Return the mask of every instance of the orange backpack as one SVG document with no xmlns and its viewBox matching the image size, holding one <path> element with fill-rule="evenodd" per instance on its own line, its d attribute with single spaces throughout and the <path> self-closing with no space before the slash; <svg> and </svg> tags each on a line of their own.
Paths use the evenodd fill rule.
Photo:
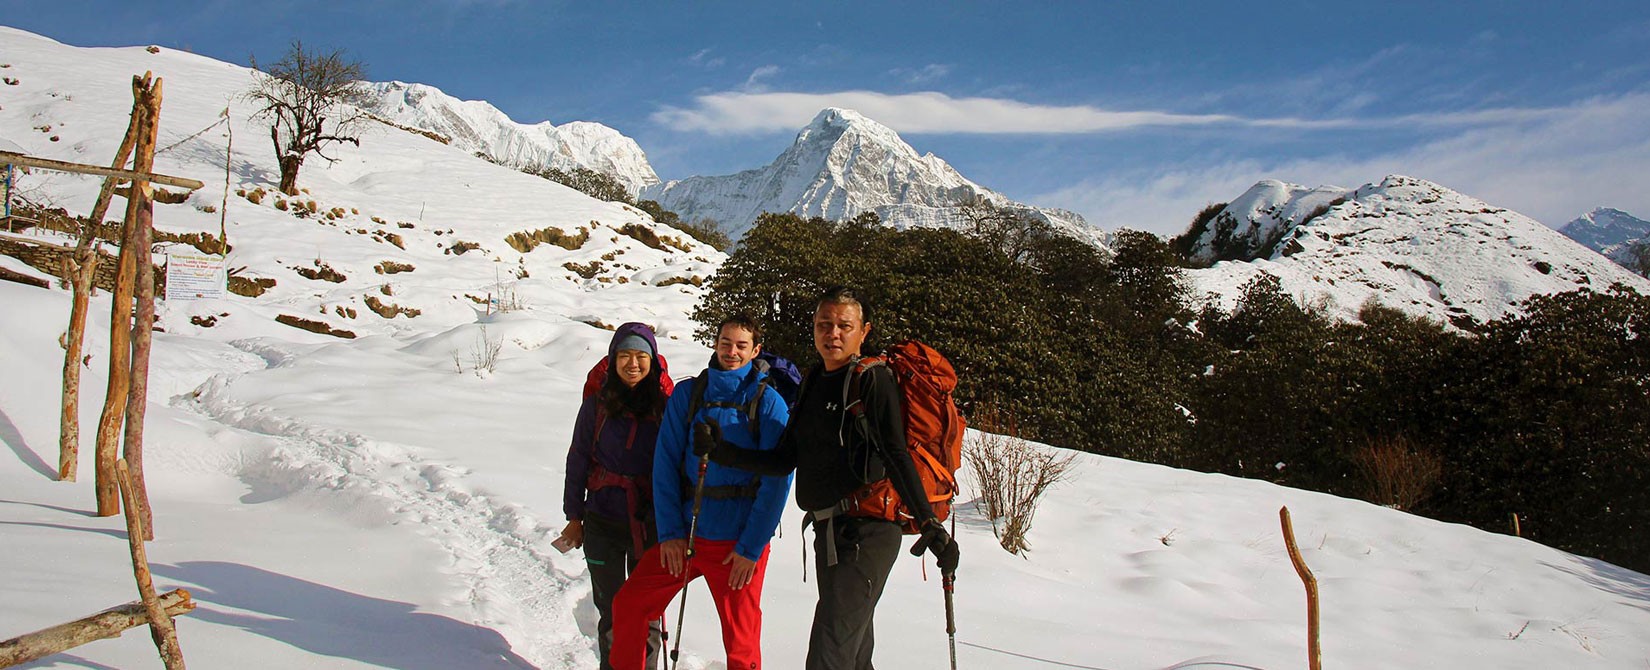
<svg viewBox="0 0 1650 670">
<path fill-rule="evenodd" d="M 907 446 L 935 517 L 941 521 L 947 519 L 958 488 L 955 474 L 960 465 L 965 422 L 951 396 L 958 380 L 954 368 L 938 351 L 917 341 L 907 340 L 888 348 L 883 355 L 863 358 L 856 363 L 854 370 L 856 377 L 879 365 L 886 365 L 892 372 L 901 393 L 901 406 Z M 912 514 L 902 503 L 890 480 L 885 478 L 861 487 L 848 498 L 856 503 L 850 514 L 893 521 L 900 524 L 905 534 L 918 534 L 920 530 Z M 867 426 L 864 406 L 859 397 L 858 381 L 848 384 L 848 399 L 845 406 L 865 436 L 875 435 Z"/>
</svg>

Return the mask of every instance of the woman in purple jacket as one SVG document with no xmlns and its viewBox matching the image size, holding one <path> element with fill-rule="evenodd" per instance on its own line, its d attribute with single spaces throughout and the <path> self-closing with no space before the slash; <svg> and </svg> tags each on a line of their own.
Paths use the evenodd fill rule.
<svg viewBox="0 0 1650 670">
<path fill-rule="evenodd" d="M 660 418 L 668 396 L 669 377 L 658 360 L 655 336 L 648 325 L 632 322 L 618 327 L 608 347 L 607 371 L 598 390 L 586 396 L 578 414 L 567 459 L 563 509 L 569 521 L 561 535 L 566 545 L 583 547 L 592 581 L 592 598 L 599 614 L 597 633 L 601 668 L 608 668 L 612 623 L 611 601 L 646 548 L 656 544 L 651 477 Z M 663 622 L 652 622 L 648 640 L 648 668 L 657 667 Z"/>
</svg>

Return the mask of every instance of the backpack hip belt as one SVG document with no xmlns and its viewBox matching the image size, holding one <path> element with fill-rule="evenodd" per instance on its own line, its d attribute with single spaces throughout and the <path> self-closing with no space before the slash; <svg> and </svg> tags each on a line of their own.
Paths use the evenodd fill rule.
<svg viewBox="0 0 1650 670">
<path fill-rule="evenodd" d="M 592 492 L 606 488 L 620 488 L 625 492 L 627 507 L 627 514 L 636 555 L 640 556 L 644 549 L 645 529 L 645 520 L 641 518 L 642 500 L 644 495 L 651 499 L 651 478 L 647 475 L 623 475 L 612 472 L 599 462 L 594 462 L 586 486 L 587 490 Z"/>
</svg>

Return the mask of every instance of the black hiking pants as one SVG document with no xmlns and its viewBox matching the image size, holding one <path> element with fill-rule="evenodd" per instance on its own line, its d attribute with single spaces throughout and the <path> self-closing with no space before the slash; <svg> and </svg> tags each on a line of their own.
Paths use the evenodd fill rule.
<svg viewBox="0 0 1650 670">
<path fill-rule="evenodd" d="M 873 670 L 872 655 L 874 641 L 874 611 L 901 547 L 902 533 L 896 524 L 886 521 L 842 516 L 815 524 L 816 567 L 819 597 L 812 626 L 806 664 L 807 670 Z M 835 535 L 836 565 L 829 565 L 828 532 Z"/>
<path fill-rule="evenodd" d="M 637 565 L 641 555 L 635 549 L 630 526 L 627 522 L 587 513 L 584 519 L 584 552 L 592 583 L 592 597 L 598 613 L 597 637 L 600 666 L 603 670 L 610 668 L 608 659 L 612 641 L 612 603 L 614 596 Z M 647 650 L 647 668 L 660 668 L 663 629 L 661 621 L 650 622 Z M 654 524 L 645 522 L 645 542 L 649 547 L 656 543 Z"/>
</svg>

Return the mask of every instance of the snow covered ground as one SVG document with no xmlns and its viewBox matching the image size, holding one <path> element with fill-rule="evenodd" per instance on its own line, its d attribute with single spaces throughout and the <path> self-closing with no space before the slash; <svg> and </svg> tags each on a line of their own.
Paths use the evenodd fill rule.
<svg viewBox="0 0 1650 670">
<path fill-rule="evenodd" d="M 628 223 L 671 236 L 640 213 L 478 160 L 416 135 L 388 129 L 305 169 L 299 183 L 340 218 L 302 217 L 230 194 L 230 265 L 279 283 L 262 297 L 162 304 L 145 441 L 157 539 L 148 546 L 160 589 L 190 588 L 200 607 L 178 621 L 181 643 L 193 668 L 594 668 L 594 619 L 582 556 L 549 547 L 559 527 L 563 464 L 582 379 L 611 334 L 590 322 L 653 322 L 677 377 L 697 371 L 710 352 L 693 341 L 689 312 L 703 290 L 667 280 L 709 275 L 725 257 L 688 240 L 656 248 L 621 230 Z M 1072 481 L 1053 490 L 1038 513 L 1027 558 L 1005 554 L 972 504 L 959 507 L 957 529 L 964 553 L 956 594 L 959 668 L 1304 668 L 1305 597 L 1281 542 L 1277 508 L 1289 505 L 1305 558 L 1323 584 L 1323 654 L 1329 668 L 1647 668 L 1650 658 L 1650 577 L 1510 537 L 1418 518 L 1371 505 L 1249 481 L 1084 455 Z M 76 483 L 55 482 L 61 332 L 68 316 L 68 293 L 0 281 L 0 627 L 0 638 L 21 634 L 136 598 L 120 519 L 94 517 L 89 442 Z M 222 200 L 222 129 L 189 140 L 230 101 L 238 140 L 232 189 L 270 188 L 274 161 L 230 94 L 247 81 L 244 69 L 186 54 L 128 49 L 78 49 L 0 27 L 0 66 L 17 81 L 0 104 L 0 138 L 36 155 L 98 163 L 112 156 L 130 105 L 128 78 L 149 68 L 167 78 L 161 145 L 160 172 L 200 177 L 210 185 L 185 203 L 156 210 L 160 229 L 216 231 L 217 217 L 200 206 Z M 878 665 L 890 668 L 945 668 L 944 614 L 937 575 L 907 556 L 896 567 L 878 616 Z M 789 510 L 768 565 L 763 646 L 770 668 L 801 667 L 814 597 L 812 575 L 805 583 L 797 511 Z M 24 666 L 31 668 L 161 668 L 146 634 L 134 632 Z M 720 643 L 707 591 L 693 586 L 683 641 L 683 668 L 721 668 Z M 105 380 L 108 302 L 94 298 L 81 425 L 95 423 Z M 96 182 L 36 175 L 24 185 L 77 213 L 89 208 Z M 576 250 L 547 245 L 516 253 L 503 236 L 546 227 L 591 234 Z M 359 334 L 348 341 L 278 325 L 275 314 L 304 315 Z M 363 308 L 369 295 L 423 311 L 386 319 Z M 524 308 L 499 314 L 464 296 L 517 295 Z M 317 258 L 347 277 L 338 283 L 299 277 Z M 493 370 L 477 370 L 477 348 L 496 342 L 502 350 Z M 381 261 L 414 264 L 413 272 L 378 275 Z M 483 245 L 461 256 L 448 253 L 455 238 Z M 0 267 L 37 275 L 22 263 L 0 256 Z M 564 268 L 602 262 L 590 278 Z"/>
</svg>

